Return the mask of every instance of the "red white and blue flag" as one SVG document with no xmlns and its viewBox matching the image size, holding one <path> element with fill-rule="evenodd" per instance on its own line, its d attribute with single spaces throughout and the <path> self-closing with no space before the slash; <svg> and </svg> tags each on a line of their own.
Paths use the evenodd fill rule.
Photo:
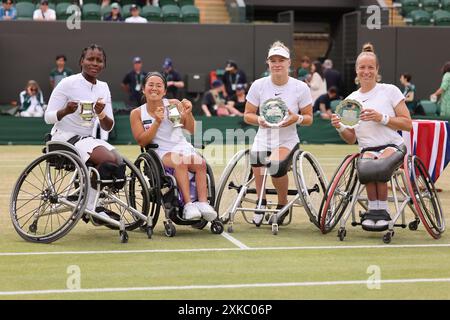
<svg viewBox="0 0 450 320">
<path fill-rule="evenodd" d="M 428 169 L 429 175 L 435 183 L 444 169 L 450 161 L 450 140 L 448 137 L 450 130 L 450 126 L 447 121 L 427 120 L 413 120 L 413 129 L 409 132 L 402 131 L 402 135 L 409 154 L 417 155 Z"/>
</svg>

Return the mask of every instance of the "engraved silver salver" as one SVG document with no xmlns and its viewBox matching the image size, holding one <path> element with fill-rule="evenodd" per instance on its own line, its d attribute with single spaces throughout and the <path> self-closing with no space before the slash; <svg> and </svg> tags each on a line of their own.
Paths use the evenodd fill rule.
<svg viewBox="0 0 450 320">
<path fill-rule="evenodd" d="M 279 127 L 280 123 L 288 117 L 288 109 L 284 101 L 279 98 L 273 98 L 265 101 L 260 108 L 260 115 L 266 122 L 270 127 Z"/>
<path fill-rule="evenodd" d="M 335 113 L 339 116 L 342 123 L 343 124 L 351 128 L 353 128 L 357 126 L 360 120 L 360 115 L 363 108 L 362 104 L 359 101 L 351 99 L 345 99 L 339 103 L 336 109 Z"/>
</svg>

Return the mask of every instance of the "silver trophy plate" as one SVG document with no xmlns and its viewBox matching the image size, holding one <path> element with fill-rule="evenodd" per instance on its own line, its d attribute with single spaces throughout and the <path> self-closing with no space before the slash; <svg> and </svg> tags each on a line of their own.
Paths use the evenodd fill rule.
<svg viewBox="0 0 450 320">
<path fill-rule="evenodd" d="M 260 113 L 261 117 L 265 120 L 268 125 L 272 127 L 279 127 L 280 123 L 288 117 L 288 109 L 284 101 L 279 98 L 273 98 L 265 101 L 260 108 Z"/>
<path fill-rule="evenodd" d="M 335 113 L 339 116 L 342 123 L 343 124 L 349 127 L 355 127 L 359 123 L 360 119 L 360 115 L 363 108 L 362 104 L 356 100 L 350 99 L 345 99 L 339 103 L 336 109 Z"/>
</svg>

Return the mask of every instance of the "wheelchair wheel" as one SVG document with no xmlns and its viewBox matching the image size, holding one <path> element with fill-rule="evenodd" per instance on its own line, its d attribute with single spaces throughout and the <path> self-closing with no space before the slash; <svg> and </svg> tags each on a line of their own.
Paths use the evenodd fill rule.
<svg viewBox="0 0 450 320">
<path fill-rule="evenodd" d="M 159 172 L 158 166 L 153 158 L 147 153 L 142 153 L 144 154 L 139 155 L 137 159 L 134 164 L 138 169 L 141 173 L 145 181 L 148 192 L 149 208 L 149 214 L 152 220 L 152 228 L 154 228 L 158 220 L 161 204 L 161 193 L 160 176 L 161 172 Z"/>
<path fill-rule="evenodd" d="M 40 243 L 50 243 L 59 239 L 68 233 L 76 224 L 84 212 L 87 203 L 86 196 L 89 184 L 87 180 L 88 174 L 86 168 L 77 157 L 62 151 L 55 151 L 42 155 L 26 167 L 18 179 L 12 193 L 10 203 L 10 214 L 14 228 L 22 238 L 28 241 Z"/>
<path fill-rule="evenodd" d="M 124 221 L 125 226 L 125 230 L 132 231 L 145 223 L 143 216 L 147 217 L 148 216 L 151 203 L 147 184 L 136 166 L 127 159 L 123 159 L 126 166 L 125 176 L 126 180 L 125 185 L 120 189 L 107 187 L 102 190 L 99 201 L 99 205 L 120 215 L 120 219 Z M 114 230 L 118 230 L 118 228 L 112 225 L 106 224 L 107 227 Z M 140 218 L 137 213 L 141 214 Z"/>
<path fill-rule="evenodd" d="M 408 190 L 413 203 L 414 208 L 428 233 L 437 240 L 445 230 L 445 222 L 440 201 L 433 183 L 423 162 L 416 156 L 406 156 L 404 162 L 404 167 L 407 178 Z"/>
<path fill-rule="evenodd" d="M 235 154 L 228 164 L 225 168 L 221 177 L 217 191 L 217 194 L 215 202 L 215 207 L 220 219 L 224 224 L 227 223 L 230 217 L 232 207 L 243 185 L 247 183 L 252 176 L 252 172 L 250 164 L 249 150 L 242 150 Z M 255 203 L 256 201 L 256 193 L 255 195 Z"/>
<path fill-rule="evenodd" d="M 312 223 L 319 228 L 318 217 L 321 203 L 328 185 L 327 180 L 320 165 L 316 159 L 311 153 L 299 150 L 295 152 L 293 159 L 293 170 L 295 183 L 298 191 L 301 192 L 301 198 L 304 208 Z"/>
<path fill-rule="evenodd" d="M 206 164 L 207 170 L 207 174 L 208 178 L 207 182 L 208 192 L 208 201 L 211 206 L 214 207 L 216 194 L 215 191 L 215 185 L 214 174 L 212 169 L 209 164 Z M 193 228 L 201 230 L 208 224 L 208 221 L 207 221 L 203 219 L 201 221 L 192 225 Z"/>
<path fill-rule="evenodd" d="M 335 227 L 344 213 L 349 203 L 351 202 L 353 193 L 357 182 L 356 165 L 358 154 L 354 154 L 346 157 L 337 170 L 334 175 L 322 201 L 319 213 L 319 223 L 322 233 L 328 233 Z"/>
</svg>

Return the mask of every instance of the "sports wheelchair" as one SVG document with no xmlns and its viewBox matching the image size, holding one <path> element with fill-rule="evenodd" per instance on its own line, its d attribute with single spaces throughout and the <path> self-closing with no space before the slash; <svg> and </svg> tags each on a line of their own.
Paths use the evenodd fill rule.
<svg viewBox="0 0 450 320">
<path fill-rule="evenodd" d="M 247 217 L 246 213 L 263 212 L 264 218 L 262 224 L 271 225 L 272 233 L 277 236 L 279 230 L 278 217 L 284 217 L 282 225 L 289 225 L 292 221 L 293 207 L 303 207 L 312 223 L 318 227 L 318 213 L 320 205 L 328 184 L 327 179 L 319 163 L 311 153 L 299 149 L 298 144 L 283 161 L 288 173 L 292 171 L 295 184 L 295 188 L 291 187 L 288 190 L 288 203 L 281 209 L 272 209 L 277 205 L 269 200 L 265 208 L 261 208 L 263 192 L 257 197 L 255 181 L 251 166 L 256 164 L 264 168 L 263 180 L 261 188 L 268 195 L 276 195 L 278 190 L 267 186 L 267 178 L 271 171 L 271 166 L 279 165 L 281 170 L 280 162 L 271 163 L 267 158 L 255 161 L 255 157 L 249 149 L 239 151 L 232 158 L 225 168 L 220 180 L 215 203 L 215 208 L 224 224 L 228 224 L 227 231 L 232 234 L 236 212 L 242 212 L 245 222 L 252 224 L 251 218 Z"/>
<path fill-rule="evenodd" d="M 148 144 L 145 148 L 141 148 L 141 153 L 136 160 L 134 164 L 141 172 L 147 184 L 149 190 L 150 200 L 154 206 L 154 210 L 150 213 L 150 217 L 147 227 L 153 229 L 158 220 L 161 204 L 165 214 L 165 219 L 163 222 L 166 237 L 173 237 L 177 234 L 175 224 L 180 225 L 190 225 L 194 228 L 199 229 L 203 229 L 209 222 L 203 219 L 195 220 L 187 220 L 183 218 L 183 212 L 184 202 L 181 193 L 178 189 L 176 180 L 173 174 L 173 169 L 164 167 L 163 163 L 154 149 L 158 148 L 158 144 Z M 214 208 L 215 192 L 215 185 L 213 171 L 207 163 L 207 175 L 208 201 Z M 221 234 L 224 229 L 222 222 L 217 218 L 211 222 L 210 231 L 215 234 Z M 193 174 L 190 180 L 191 199 L 195 202 L 196 196 L 195 178 Z M 198 153 L 202 158 L 202 154 Z"/>
<path fill-rule="evenodd" d="M 59 141 L 50 141 L 51 137 L 49 134 L 46 138 L 46 145 L 42 155 L 29 164 L 20 175 L 14 187 L 10 202 L 10 214 L 14 228 L 22 238 L 28 241 L 39 243 L 50 243 L 61 238 L 69 232 L 81 218 L 86 222 L 90 222 L 96 226 L 102 225 L 115 230 L 119 230 L 120 241 L 124 243 L 128 242 L 128 231 L 133 230 L 148 222 L 150 212 L 154 211 L 154 205 L 150 201 L 147 185 L 139 171 L 129 160 L 123 158 L 123 164 L 108 168 L 103 167 L 98 170 L 91 163 L 83 163 L 78 152 L 71 143 Z M 96 189 L 95 198 L 95 207 L 108 214 L 102 216 L 95 210 L 88 210 L 87 205 L 89 195 L 88 191 L 91 186 Z M 151 238 L 151 229 L 147 228 L 148 234 Z"/>
<path fill-rule="evenodd" d="M 395 208 L 395 212 L 391 215 L 389 223 L 386 227 L 380 230 L 368 230 L 362 225 L 363 211 L 368 211 L 368 198 L 362 194 L 365 188 L 358 176 L 357 163 L 360 153 L 351 154 L 346 157 L 335 172 L 331 183 L 327 189 L 320 208 L 319 222 L 322 233 L 329 233 L 339 222 L 338 237 L 342 242 L 347 234 L 345 226 L 350 214 L 352 218 L 351 226 L 361 225 L 367 231 L 381 231 L 389 230 L 383 236 L 383 243 L 390 243 L 394 234 L 394 227 L 408 228 L 413 231 L 417 230 L 421 221 L 426 230 L 433 238 L 438 239 L 445 230 L 445 222 L 440 202 L 433 183 L 423 162 L 416 156 L 409 155 L 397 152 L 395 165 L 391 167 L 392 172 L 388 177 L 391 193 L 387 199 Z M 405 214 L 405 210 L 408 205 L 415 218 L 407 224 Z M 355 214 L 359 211 L 359 217 Z M 401 222 L 397 221 L 401 218 Z"/>
</svg>

